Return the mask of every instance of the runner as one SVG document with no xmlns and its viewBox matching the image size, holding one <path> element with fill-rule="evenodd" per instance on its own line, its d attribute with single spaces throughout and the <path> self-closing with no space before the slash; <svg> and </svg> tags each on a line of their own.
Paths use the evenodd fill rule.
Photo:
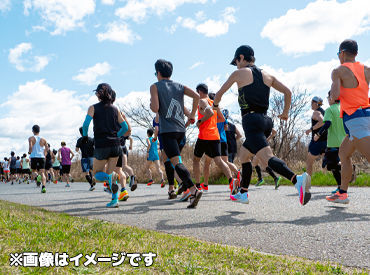
<svg viewBox="0 0 370 275">
<path fill-rule="evenodd" d="M 58 180 L 57 177 L 60 176 L 60 166 L 61 166 L 60 162 L 57 157 L 57 155 L 58 151 L 55 149 L 53 149 L 52 160 L 53 164 L 52 166 L 54 174 L 53 183 L 56 184 L 57 184 Z"/>
<path fill-rule="evenodd" d="M 237 70 L 233 72 L 217 93 L 213 104 L 214 108 L 218 108 L 218 105 L 224 93 L 228 91 L 234 83 L 237 83 L 239 95 L 238 101 L 241 109 L 242 119 L 242 123 L 246 139 L 241 149 L 240 156 L 242 164 L 242 179 L 241 190 L 235 195 L 229 197 L 234 201 L 245 203 L 249 203 L 248 194 L 248 188 L 250 183 L 252 172 L 252 168 L 251 159 L 254 154 L 258 156 L 264 168 L 268 166 L 274 171 L 282 175 L 293 182 L 299 194 L 299 201 L 303 206 L 311 199 L 310 186 L 310 177 L 306 172 L 302 175 L 297 175 L 292 172 L 283 161 L 274 156 L 270 147 L 267 141 L 267 137 L 271 134 L 272 128 L 272 119 L 267 116 L 267 111 L 269 106 L 270 86 L 284 94 L 284 108 L 283 113 L 278 117 L 282 120 L 288 120 L 288 113 L 291 101 L 291 91 L 274 77 L 256 67 L 254 63 L 255 62 L 254 51 L 250 46 L 243 45 L 237 49 L 231 64 L 237 66 Z"/>
<path fill-rule="evenodd" d="M 50 144 L 47 144 L 47 151 L 45 161 L 45 171 L 48 183 L 53 180 L 54 176 L 53 170 L 51 169 L 52 167 L 52 153 L 50 148 Z"/>
<path fill-rule="evenodd" d="M 129 139 L 130 141 L 129 150 L 132 150 L 133 143 L 133 139 L 129 136 L 123 136 L 120 138 L 120 142 L 123 153 L 122 158 L 122 166 L 123 172 L 125 172 L 130 178 L 129 186 L 131 191 L 135 191 L 137 187 L 136 179 L 134 173 L 133 169 L 128 165 L 128 151 L 126 145 L 126 140 Z M 122 116 L 125 120 L 131 130 L 131 127 L 128 121 L 125 117 L 123 113 L 121 112 Z M 121 193 L 120 196 L 118 197 L 121 197 Z"/>
<path fill-rule="evenodd" d="M 22 172 L 21 165 L 21 161 L 19 156 L 17 156 L 16 165 L 16 182 L 17 180 L 20 185 L 21 182 L 21 178 L 20 180 Z"/>
<path fill-rule="evenodd" d="M 131 130 L 119 111 L 113 104 L 116 98 L 116 94 L 112 89 L 110 85 L 106 83 L 101 83 L 96 88 L 95 93 L 99 101 L 99 103 L 90 106 L 83 125 L 83 137 L 86 140 L 90 123 L 93 120 L 94 141 L 95 143 L 93 171 L 94 177 L 101 182 L 108 181 L 109 187 L 112 192 L 112 200 L 106 206 L 109 208 L 118 207 L 118 194 L 117 175 L 114 171 L 117 164 L 118 158 L 122 155 L 122 151 L 120 143 L 120 137 L 126 133 L 130 134 Z M 104 169 L 107 164 L 106 170 Z"/>
<path fill-rule="evenodd" d="M 5 183 L 9 181 L 9 177 L 10 171 L 9 165 L 10 165 L 9 161 L 6 157 L 4 158 L 3 167 L 5 179 Z"/>
<path fill-rule="evenodd" d="M 321 107 L 323 105 L 323 101 L 320 97 L 316 96 L 311 100 L 311 107 L 313 111 L 311 122 L 311 128 L 305 131 L 306 135 L 312 134 L 310 143 L 308 149 L 308 153 L 306 163 L 306 168 L 308 175 L 312 176 L 313 169 L 313 165 L 314 161 L 318 159 L 321 155 L 325 153 L 326 148 L 327 144 L 327 134 L 326 132 L 317 139 L 317 141 L 314 140 L 314 136 L 319 132 L 324 124 L 323 119 L 325 112 Z"/>
<path fill-rule="evenodd" d="M 153 140 L 153 136 L 154 132 L 153 129 L 149 129 L 148 128 L 147 133 L 148 138 L 146 139 L 147 145 L 147 163 L 146 167 L 147 173 L 149 177 L 149 182 L 148 180 L 147 186 L 149 186 L 153 184 L 153 180 L 152 173 L 150 169 L 152 164 L 154 163 L 156 169 L 161 178 L 161 180 L 160 184 L 163 185 L 164 183 L 163 172 L 161 171 L 159 158 L 158 149 L 158 140 Z"/>
<path fill-rule="evenodd" d="M 339 100 L 333 100 L 330 96 L 330 92 L 329 90 L 327 99 L 330 106 L 325 112 L 324 121 L 325 124 L 315 136 L 314 139 L 316 142 L 323 135 L 327 134 L 327 147 L 323 161 L 322 167 L 332 172 L 335 179 L 337 183 L 338 187 L 332 194 L 338 193 L 341 185 L 341 168 L 339 156 L 339 148 L 346 135 L 344 128 L 343 121 L 340 117 L 340 109 Z"/>
<path fill-rule="evenodd" d="M 80 152 L 78 151 L 81 150 L 81 162 L 82 172 L 85 173 L 85 177 L 88 182 L 89 182 L 90 186 L 89 192 L 95 190 L 95 184 L 96 184 L 93 180 L 92 172 L 93 168 L 94 154 L 94 139 L 90 137 L 86 138 L 83 138 L 83 130 L 81 126 L 79 129 L 81 136 L 77 141 L 76 146 L 76 152 Z"/>
<path fill-rule="evenodd" d="M 23 154 L 22 161 L 22 175 L 23 173 L 24 180 L 28 185 L 29 183 L 29 178 L 31 174 L 30 167 L 30 162 L 28 158 L 27 159 L 27 154 Z"/>
<path fill-rule="evenodd" d="M 162 59 L 156 61 L 155 66 L 155 72 L 158 82 L 154 83 L 150 88 L 151 100 L 150 108 L 155 113 L 159 113 L 159 124 L 160 136 L 163 147 L 163 159 L 170 159 L 172 166 L 179 176 L 182 182 L 179 187 L 178 194 L 180 194 L 189 188 L 191 193 L 189 208 L 195 208 L 197 205 L 203 193 L 197 189 L 192 180 L 189 172 L 182 162 L 180 154 L 180 145 L 185 136 L 184 105 L 184 94 L 194 99 L 189 121 L 191 122 L 195 121 L 195 114 L 199 100 L 199 95 L 189 88 L 178 83 L 174 82 L 170 79 L 173 69 L 172 63 Z M 172 197 L 176 198 L 174 190 L 171 190 Z"/>
<path fill-rule="evenodd" d="M 3 162 L 5 161 L 1 160 L 0 161 L 0 182 L 3 182 L 5 177 L 4 176 Z"/>
<path fill-rule="evenodd" d="M 200 96 L 200 100 L 198 110 L 198 119 L 197 126 L 199 129 L 199 133 L 197 141 L 195 145 L 193 163 L 193 170 L 197 188 L 201 188 L 200 181 L 200 160 L 204 154 L 215 161 L 216 165 L 220 168 L 228 179 L 230 190 L 233 193 L 237 191 L 237 181 L 233 179 L 231 171 L 228 165 L 221 157 L 221 146 L 219 130 L 217 126 L 217 122 L 223 123 L 221 126 L 223 129 L 224 125 L 225 119 L 219 108 L 212 110 L 213 101 L 208 96 L 208 89 L 207 85 L 202 83 L 197 86 L 196 89 Z M 227 148 L 224 146 L 224 158 L 227 162 Z M 208 185 L 203 185 L 202 188 L 208 191 Z M 235 173 L 239 172 L 233 164 L 233 169 L 235 169 Z M 209 176 L 209 165 L 207 172 Z M 226 140 L 223 145 L 227 145 Z M 223 137 L 226 139 L 226 133 Z"/>
<path fill-rule="evenodd" d="M 228 119 L 228 122 L 226 130 L 225 129 L 228 148 L 228 161 L 232 163 L 234 162 L 235 158 L 237 155 L 237 142 L 242 136 L 240 132 L 232 122 L 230 122 L 229 117 L 229 111 L 225 108 L 223 112 L 225 119 Z"/>
<path fill-rule="evenodd" d="M 13 185 L 13 182 L 16 181 L 16 163 L 17 157 L 16 159 L 15 154 L 12 150 L 11 155 L 11 157 L 9 159 L 10 164 L 9 165 L 10 171 L 10 175 L 11 185 Z"/>
<path fill-rule="evenodd" d="M 40 128 L 37 124 L 32 127 L 33 136 L 29 137 L 28 141 L 29 143 L 29 149 L 28 154 L 30 155 L 31 163 L 31 167 L 33 175 L 37 183 L 37 186 L 40 186 L 40 183 L 42 183 L 41 193 L 45 193 L 46 189 L 45 184 L 46 184 L 45 165 L 45 159 L 47 143 L 45 139 L 39 136 Z"/>
<path fill-rule="evenodd" d="M 61 143 L 62 149 L 61 147 L 58 151 L 58 159 L 61 160 L 62 170 L 63 175 L 62 178 L 65 179 L 66 183 L 65 187 L 70 187 L 69 181 L 70 179 L 71 159 L 72 160 L 74 156 L 74 153 L 69 149 L 71 148 L 66 147 L 66 144 L 63 140 Z"/>
<path fill-rule="evenodd" d="M 332 100 L 340 100 L 340 115 L 343 119 L 345 131 L 347 135 L 340 146 L 339 155 L 341 162 L 341 186 L 338 192 L 331 196 L 326 197 L 327 201 L 339 203 L 350 203 L 347 192 L 349 183 L 352 177 L 352 165 L 351 156 L 357 150 L 370 162 L 370 109 L 369 92 L 370 68 L 356 61 L 356 57 L 358 52 L 358 46 L 356 41 L 352 40 L 345 40 L 340 44 L 338 55 L 341 65 L 332 71 L 332 77 L 331 96 Z"/>
</svg>

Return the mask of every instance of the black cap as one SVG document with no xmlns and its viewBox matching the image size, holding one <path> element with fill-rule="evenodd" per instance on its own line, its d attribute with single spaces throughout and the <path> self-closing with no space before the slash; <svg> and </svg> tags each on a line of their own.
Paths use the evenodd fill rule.
<svg viewBox="0 0 370 275">
<path fill-rule="evenodd" d="M 104 87 L 106 87 L 111 90 L 112 89 L 110 85 L 106 83 L 100 83 L 94 91 L 93 89 L 94 92 L 98 91 Z"/>
<path fill-rule="evenodd" d="M 254 56 L 254 50 L 248 45 L 243 45 L 239 47 L 238 47 L 236 51 L 235 52 L 234 57 L 230 64 L 236 66 L 236 59 L 239 58 L 240 55 L 244 55 L 245 58 Z"/>
</svg>

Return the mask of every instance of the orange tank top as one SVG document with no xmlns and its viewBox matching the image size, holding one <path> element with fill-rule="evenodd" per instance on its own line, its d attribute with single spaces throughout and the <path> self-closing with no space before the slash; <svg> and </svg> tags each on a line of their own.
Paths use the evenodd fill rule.
<svg viewBox="0 0 370 275">
<path fill-rule="evenodd" d="M 198 138 L 204 140 L 220 140 L 220 137 L 219 132 L 217 126 L 217 111 L 213 109 L 214 114 L 212 117 L 202 123 L 199 128 L 199 133 Z M 205 116 L 201 114 L 199 110 L 199 105 L 198 108 L 198 120 L 202 119 Z M 208 98 L 207 100 L 209 105 L 212 106 L 213 102 L 212 100 Z"/>
<path fill-rule="evenodd" d="M 344 111 L 348 115 L 352 115 L 357 109 L 361 108 L 365 109 L 370 107 L 369 100 L 369 87 L 365 76 L 364 65 L 359 62 L 354 63 L 344 63 L 341 65 L 350 69 L 356 78 L 358 82 L 358 86 L 355 88 L 348 88 L 340 87 L 340 94 L 339 98 L 340 102 L 340 117 L 344 117 L 343 116 Z"/>
</svg>

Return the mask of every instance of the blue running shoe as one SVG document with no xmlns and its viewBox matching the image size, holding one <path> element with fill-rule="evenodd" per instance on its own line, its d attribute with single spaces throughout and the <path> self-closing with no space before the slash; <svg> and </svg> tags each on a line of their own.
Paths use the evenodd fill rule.
<svg viewBox="0 0 370 275">
<path fill-rule="evenodd" d="M 108 208 L 118 208 L 119 204 L 118 206 L 118 200 L 111 200 L 111 202 L 110 202 L 105 206 Z"/>
<path fill-rule="evenodd" d="M 249 202 L 248 196 L 248 192 L 244 192 L 244 193 L 239 192 L 235 195 L 230 195 L 230 199 L 235 202 L 239 202 L 244 204 L 248 204 Z"/>
<path fill-rule="evenodd" d="M 189 189 L 185 192 L 183 192 L 183 196 L 180 198 L 180 202 L 181 200 L 183 202 L 188 200 L 191 194 L 190 190 Z"/>
</svg>

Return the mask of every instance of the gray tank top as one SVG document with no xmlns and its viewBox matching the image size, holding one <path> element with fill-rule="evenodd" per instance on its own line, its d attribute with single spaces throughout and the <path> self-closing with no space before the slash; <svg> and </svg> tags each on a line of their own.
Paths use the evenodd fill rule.
<svg viewBox="0 0 370 275">
<path fill-rule="evenodd" d="M 159 130 L 161 134 L 165 133 L 174 132 L 185 132 L 184 109 L 184 86 L 178 83 L 174 82 L 170 80 L 162 80 L 154 84 L 157 86 L 159 102 Z"/>
</svg>

